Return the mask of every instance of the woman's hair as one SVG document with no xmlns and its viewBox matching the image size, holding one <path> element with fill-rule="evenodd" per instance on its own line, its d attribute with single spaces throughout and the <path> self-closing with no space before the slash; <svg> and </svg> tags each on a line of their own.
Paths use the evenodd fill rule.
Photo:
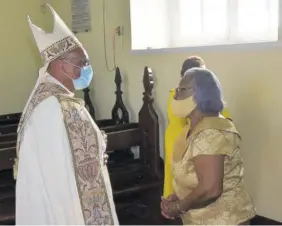
<svg viewBox="0 0 282 226">
<path fill-rule="evenodd" d="M 193 68 L 185 72 L 185 76 L 192 76 L 192 77 L 194 81 L 194 93 L 195 91 L 194 97 L 197 104 L 197 109 L 201 112 L 207 114 L 219 113 L 223 110 L 224 106 L 222 90 L 220 82 L 214 73 L 207 69 L 201 68 Z"/>
<path fill-rule="evenodd" d="M 201 57 L 197 56 L 192 56 L 190 57 L 189 57 L 183 62 L 181 72 L 180 72 L 182 77 L 183 75 L 184 77 L 185 72 L 190 69 L 196 67 L 205 68 L 205 63 L 203 59 Z"/>
</svg>

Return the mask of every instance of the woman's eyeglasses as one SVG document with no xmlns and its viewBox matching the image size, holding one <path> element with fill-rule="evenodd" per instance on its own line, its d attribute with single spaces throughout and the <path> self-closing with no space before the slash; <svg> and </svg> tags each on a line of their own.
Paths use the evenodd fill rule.
<svg viewBox="0 0 282 226">
<path fill-rule="evenodd" d="M 189 90 L 193 90 L 193 88 L 191 87 L 177 87 L 179 88 L 175 88 L 176 92 L 181 92 Z"/>
</svg>

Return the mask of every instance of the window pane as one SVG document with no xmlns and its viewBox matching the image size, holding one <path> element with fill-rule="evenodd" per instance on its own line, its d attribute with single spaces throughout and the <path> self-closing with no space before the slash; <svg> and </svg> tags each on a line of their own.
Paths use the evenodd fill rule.
<svg viewBox="0 0 282 226">
<path fill-rule="evenodd" d="M 179 0 L 179 5 L 180 11 L 179 9 L 180 15 L 180 36 L 189 38 L 188 37 L 192 39 L 201 35 L 202 31 L 201 2 L 201 0 Z M 177 0 L 173 0 L 171 1 L 175 1 Z"/>
<path fill-rule="evenodd" d="M 237 34 L 239 38 L 244 39 L 249 39 L 264 40 L 269 39 L 270 36 L 277 36 L 278 32 L 278 0 L 238 0 L 238 5 L 237 28 Z"/>
<path fill-rule="evenodd" d="M 214 0 L 216 1 L 208 0 L 179 0 L 180 24 L 180 36 L 188 40 L 194 40 L 197 42 L 203 42 L 200 40 L 209 40 L 209 42 L 217 38 L 225 38 L 227 29 L 227 6 L 228 0 Z"/>
<path fill-rule="evenodd" d="M 204 34 L 211 38 L 224 37 L 226 36 L 227 32 L 227 0 L 214 0 L 216 1 L 208 0 L 204 0 L 203 9 L 203 26 Z"/>
<path fill-rule="evenodd" d="M 131 33 L 131 45 L 133 50 L 150 48 L 154 49 L 161 48 L 166 48 L 168 44 L 169 37 L 168 36 L 168 25 L 167 8 L 166 1 L 162 0 L 130 0 L 130 11 Z"/>
</svg>

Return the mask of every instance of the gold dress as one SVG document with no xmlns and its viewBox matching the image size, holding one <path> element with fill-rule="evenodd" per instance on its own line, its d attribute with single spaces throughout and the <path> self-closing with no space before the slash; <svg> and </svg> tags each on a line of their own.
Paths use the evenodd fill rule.
<svg viewBox="0 0 282 226">
<path fill-rule="evenodd" d="M 173 185 L 176 195 L 181 199 L 187 197 L 191 191 L 197 187 L 198 181 L 193 162 L 195 157 L 199 155 L 225 155 L 224 166 L 223 191 L 221 196 L 213 203 L 201 209 L 193 209 L 182 215 L 182 220 L 184 225 L 191 224 L 195 224 L 209 225 L 213 224 L 222 225 L 237 225 L 250 219 L 255 216 L 255 211 L 250 197 L 245 188 L 243 181 L 243 165 L 240 152 L 240 137 L 233 123 L 227 119 L 215 117 L 206 117 L 196 126 L 187 139 L 187 134 L 190 128 L 187 126 L 182 130 L 176 141 L 174 146 L 173 163 Z"/>
<path fill-rule="evenodd" d="M 169 124 L 166 130 L 165 135 L 165 169 L 164 190 L 164 197 L 168 197 L 167 196 L 172 194 L 173 192 L 172 179 L 172 168 L 171 164 L 173 153 L 173 147 L 176 139 L 180 133 L 184 126 L 189 125 L 189 119 L 187 122 L 185 118 L 180 118 L 174 115 L 172 112 L 171 102 L 175 94 L 175 90 L 171 90 L 169 94 L 168 103 L 168 111 L 167 109 L 168 114 Z M 231 118 L 227 109 L 225 109 L 220 113 L 226 118 Z"/>
</svg>

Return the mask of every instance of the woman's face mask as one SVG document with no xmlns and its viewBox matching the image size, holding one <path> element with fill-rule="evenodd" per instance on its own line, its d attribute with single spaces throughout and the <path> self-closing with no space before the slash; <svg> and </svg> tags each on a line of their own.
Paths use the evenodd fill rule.
<svg viewBox="0 0 282 226">
<path fill-rule="evenodd" d="M 172 103 L 172 110 L 173 114 L 177 116 L 177 117 L 184 118 L 188 116 L 196 107 L 196 103 L 195 103 L 193 95 L 188 97 L 182 100 L 177 100 L 173 98 Z"/>
<path fill-rule="evenodd" d="M 186 77 L 180 81 L 179 85 L 175 90 L 175 95 L 172 101 L 172 110 L 173 114 L 181 118 L 184 118 L 188 116 L 195 109 L 197 104 L 196 104 L 194 100 L 194 96 L 195 92 L 193 88 L 194 86 L 194 81 L 192 77 Z"/>
</svg>

